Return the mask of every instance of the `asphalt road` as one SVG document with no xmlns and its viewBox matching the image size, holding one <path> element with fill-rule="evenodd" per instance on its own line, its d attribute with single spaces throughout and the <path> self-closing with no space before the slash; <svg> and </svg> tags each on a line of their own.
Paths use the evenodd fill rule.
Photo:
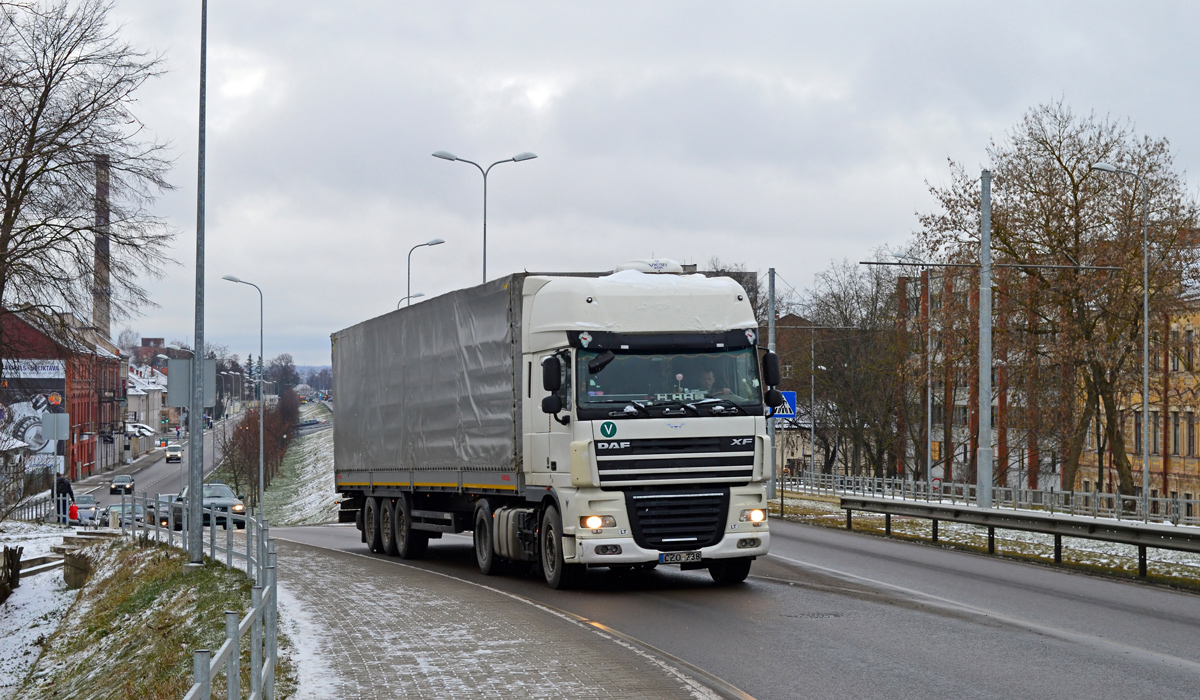
<svg viewBox="0 0 1200 700">
<path fill-rule="evenodd" d="M 757 698 L 1122 698 L 1196 698 L 1200 690 L 1200 596 L 1135 583 L 1114 581 L 1043 567 L 818 527 L 772 522 L 772 555 L 756 561 L 747 584 L 730 588 L 715 587 L 706 572 L 682 572 L 668 566 L 642 575 L 590 570 L 581 591 L 551 591 L 535 576 L 484 577 L 476 570 L 469 536 L 451 536 L 431 542 L 429 558 L 416 565 L 515 593 L 601 623 L 706 670 Z M 351 552 L 366 553 L 354 527 L 277 528 L 276 537 Z"/>
<path fill-rule="evenodd" d="M 102 509 L 113 503 L 120 503 L 120 494 L 110 494 L 109 486 L 115 474 L 134 474 L 136 494 L 174 494 L 180 492 L 182 474 L 186 471 L 188 460 L 189 438 L 178 442 L 186 447 L 182 463 L 165 463 L 165 451 L 157 450 L 149 461 L 140 461 L 133 466 L 120 465 L 113 471 L 90 477 L 72 485 L 76 493 L 92 493 Z M 205 442 L 204 453 L 204 475 L 208 475 L 214 467 L 214 432 L 219 434 L 223 428 L 231 430 L 238 420 L 235 416 L 230 418 L 228 426 L 223 426 L 221 420 L 216 423 L 214 429 L 204 431 Z M 172 434 L 169 438 L 170 442 L 176 442 Z"/>
</svg>

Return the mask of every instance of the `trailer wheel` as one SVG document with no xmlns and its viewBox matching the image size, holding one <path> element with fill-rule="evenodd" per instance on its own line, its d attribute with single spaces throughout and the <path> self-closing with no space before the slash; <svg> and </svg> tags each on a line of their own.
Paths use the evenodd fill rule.
<svg viewBox="0 0 1200 700">
<path fill-rule="evenodd" d="M 396 530 L 394 526 L 396 522 L 396 499 L 384 498 L 380 501 L 382 506 L 379 512 L 380 539 L 382 551 L 390 556 L 397 556 Z"/>
<path fill-rule="evenodd" d="M 382 547 L 379 524 L 380 517 L 379 516 L 380 506 L 379 499 L 375 497 L 367 497 L 365 501 L 364 514 L 364 533 L 369 551 L 378 553 L 382 551 Z"/>
<path fill-rule="evenodd" d="M 547 584 L 554 590 L 568 589 L 577 585 L 582 577 L 585 568 L 580 565 L 564 563 L 562 548 L 562 522 L 557 508 L 552 505 L 547 507 L 542 520 L 539 541 L 539 555 L 542 571 Z"/>
<path fill-rule="evenodd" d="M 481 573 L 487 576 L 498 575 L 502 573 L 502 567 L 494 547 L 494 532 L 495 522 L 492 509 L 485 499 L 481 499 L 478 503 L 475 512 L 473 531 L 473 538 L 476 562 Z"/>
<path fill-rule="evenodd" d="M 751 567 L 752 558 L 748 557 L 712 561 L 709 567 L 710 575 L 718 585 L 733 585 L 743 582 L 747 577 Z"/>
<path fill-rule="evenodd" d="M 427 532 L 412 529 L 411 506 L 411 495 L 406 493 L 396 499 L 394 513 L 394 538 L 398 555 L 403 559 L 419 559 L 424 557 L 427 551 L 429 538 Z"/>
</svg>

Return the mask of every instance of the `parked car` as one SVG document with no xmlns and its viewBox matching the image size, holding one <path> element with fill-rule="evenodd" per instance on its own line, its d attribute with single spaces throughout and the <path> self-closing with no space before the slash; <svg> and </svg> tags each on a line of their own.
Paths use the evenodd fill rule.
<svg viewBox="0 0 1200 700">
<path fill-rule="evenodd" d="M 156 431 L 151 427 L 145 424 L 135 423 L 126 423 L 126 434 L 132 436 L 138 436 L 149 437 L 154 435 Z"/>
<path fill-rule="evenodd" d="M 229 519 L 220 513 L 228 513 L 239 515 L 245 514 L 245 507 L 240 496 L 235 494 L 227 484 L 216 482 L 203 484 L 202 499 L 201 503 L 203 508 L 217 510 L 216 523 L 227 527 Z M 174 512 L 174 526 L 176 530 L 182 529 L 186 516 L 188 497 L 188 486 L 176 497 L 172 507 Z M 202 525 L 209 525 L 209 513 L 204 511 Z M 236 527 L 242 530 L 245 526 L 245 520 L 236 521 Z"/>
<path fill-rule="evenodd" d="M 182 462 L 183 449 L 181 445 L 177 444 L 168 444 L 165 451 L 166 453 L 166 457 L 165 461 L 168 463 L 173 462 Z"/>
<path fill-rule="evenodd" d="M 121 474 L 113 477 L 110 487 L 110 494 L 120 494 L 122 493 L 133 494 L 135 489 L 135 483 L 132 476 L 127 474 Z"/>
<path fill-rule="evenodd" d="M 76 497 L 75 502 L 78 508 L 78 514 L 77 523 L 83 525 L 90 525 L 95 521 L 98 513 L 98 506 L 94 496 L 90 494 L 80 494 Z"/>
<path fill-rule="evenodd" d="M 127 503 L 122 506 L 122 504 L 112 504 L 107 507 L 103 515 L 103 523 L 106 527 L 110 521 L 110 512 L 116 512 L 118 519 L 118 526 L 123 527 L 131 525 L 135 521 L 141 523 L 145 523 L 145 509 L 140 505 Z"/>
</svg>

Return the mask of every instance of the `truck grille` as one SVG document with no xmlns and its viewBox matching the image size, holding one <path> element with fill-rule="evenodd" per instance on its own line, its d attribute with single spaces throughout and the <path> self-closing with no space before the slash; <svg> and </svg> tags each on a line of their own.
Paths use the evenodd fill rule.
<svg viewBox="0 0 1200 700">
<path fill-rule="evenodd" d="M 722 437 L 645 439 L 624 441 L 600 440 L 595 443 L 600 487 L 613 487 L 643 485 L 650 483 L 661 484 L 715 483 L 728 485 L 748 483 L 753 477 L 755 453 L 753 436 L 726 436 Z"/>
<path fill-rule="evenodd" d="M 665 493 L 630 492 L 626 494 L 627 511 L 630 515 L 632 533 L 636 543 L 641 547 L 666 551 L 694 550 L 717 543 L 722 536 L 728 510 L 729 494 L 727 489 L 695 492 Z"/>
</svg>

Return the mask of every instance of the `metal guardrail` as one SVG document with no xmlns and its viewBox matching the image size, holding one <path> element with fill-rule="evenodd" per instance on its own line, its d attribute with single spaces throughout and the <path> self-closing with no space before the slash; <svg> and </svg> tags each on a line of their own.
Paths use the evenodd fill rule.
<svg viewBox="0 0 1200 700">
<path fill-rule="evenodd" d="M 1099 492 L 1079 492 L 1001 487 L 993 487 L 993 509 L 1004 509 L 1042 511 L 1088 517 L 1190 526 L 1200 526 L 1200 499 L 1150 498 L 1148 512 L 1144 512 L 1142 497 Z M 805 473 L 793 477 L 786 477 L 783 482 L 785 491 L 831 495 L 851 494 L 883 498 L 969 505 L 976 505 L 976 485 L 963 483 L 945 483 L 931 490 L 925 482 L 893 478 L 879 478 Z"/>
<path fill-rule="evenodd" d="M 278 594 L 275 546 L 269 535 L 269 523 L 248 513 L 240 514 L 209 508 L 201 508 L 208 521 L 208 526 L 201 525 L 206 538 L 209 558 L 218 561 L 221 554 L 227 567 L 233 568 L 236 561 L 245 565 L 245 571 L 255 579 L 256 585 L 251 588 L 251 608 L 239 622 L 236 611 L 225 611 L 225 639 L 214 655 L 209 649 L 196 650 L 193 655 L 193 684 L 183 700 L 211 700 L 212 680 L 224 667 L 228 700 L 241 698 L 241 638 L 250 633 L 249 700 L 273 700 L 276 664 L 278 657 Z M 155 542 L 164 541 L 161 535 L 166 530 L 165 543 L 175 547 L 175 510 L 170 502 L 143 496 L 129 498 L 129 505 L 142 505 L 145 520 L 154 512 L 152 522 L 137 522 L 135 506 L 128 521 L 120 522 L 122 533 L 149 537 L 152 531 Z M 240 522 L 246 534 L 244 552 L 234 546 L 234 530 Z M 179 548 L 186 548 L 186 515 L 180 529 Z M 224 539 L 217 536 L 218 520 L 223 520 Z M 128 500 L 122 494 L 121 505 L 123 514 Z M 158 509 L 166 509 L 165 526 Z"/>
</svg>

